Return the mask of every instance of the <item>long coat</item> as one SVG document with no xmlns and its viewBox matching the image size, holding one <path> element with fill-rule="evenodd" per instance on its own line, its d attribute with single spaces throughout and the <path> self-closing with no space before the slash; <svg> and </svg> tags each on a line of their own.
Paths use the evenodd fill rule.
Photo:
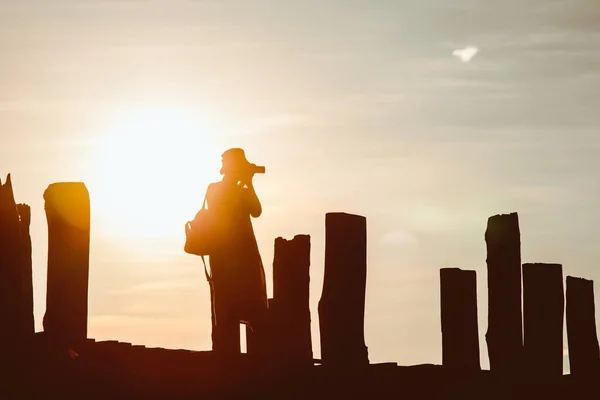
<svg viewBox="0 0 600 400">
<path fill-rule="evenodd" d="M 268 306 L 267 301 L 265 274 L 253 228 L 250 213 L 250 194 L 248 189 L 235 184 L 230 184 L 223 182 L 209 184 L 207 195 L 207 204 L 215 229 L 212 249 L 209 259 L 212 278 L 212 287 L 214 299 L 213 310 L 217 325 L 225 319 L 229 321 L 235 320 L 250 325 L 261 320 L 264 316 Z"/>
</svg>

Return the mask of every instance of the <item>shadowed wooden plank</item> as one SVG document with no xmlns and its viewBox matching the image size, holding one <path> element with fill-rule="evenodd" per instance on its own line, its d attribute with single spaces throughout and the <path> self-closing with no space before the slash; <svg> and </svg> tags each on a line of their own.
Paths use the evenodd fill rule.
<svg viewBox="0 0 600 400">
<path fill-rule="evenodd" d="M 14 345 L 22 340 L 24 335 L 23 315 L 24 307 L 23 276 L 23 260 L 20 221 L 17 206 L 15 202 L 11 176 L 9 173 L 6 182 L 0 185 L 0 345 L 10 351 L 14 348 Z M 0 358 L 6 350 L 2 350 Z"/>
<path fill-rule="evenodd" d="M 560 377 L 563 373 L 563 356 L 564 298 L 562 264 L 529 263 L 523 265 L 523 299 L 524 333 L 524 348 L 528 370 L 528 374 L 544 377 Z"/>
<path fill-rule="evenodd" d="M 320 327 L 322 363 L 326 366 L 341 366 L 364 365 L 369 363 L 367 350 L 364 337 L 364 320 L 367 265 L 367 243 L 366 218 L 362 216 L 344 213 L 327 213 L 326 218 L 325 269 L 322 295 L 318 305 Z"/>
<path fill-rule="evenodd" d="M 30 337 L 35 333 L 33 293 L 32 253 L 32 246 L 30 232 L 31 211 L 29 206 L 25 204 L 17 204 L 17 208 L 20 221 L 20 238 L 21 256 L 22 302 L 21 313 L 23 334 Z"/>
<path fill-rule="evenodd" d="M 476 272 L 463 270 L 456 268 L 441 268 L 440 273 L 441 313 L 442 343 L 442 362 L 445 367 L 460 370 L 469 370 L 473 371 L 480 370 L 479 340 L 478 335 Z"/>
<path fill-rule="evenodd" d="M 44 192 L 45 208 L 48 224 L 48 257 L 46 311 L 43 322 L 44 330 L 51 336 L 66 342 L 80 341 L 87 338 L 88 293 L 90 237 L 90 203 L 89 196 L 86 186 L 79 182 L 52 183 Z"/>
<path fill-rule="evenodd" d="M 569 354 L 570 374 L 580 376 L 593 376 L 599 371 L 600 363 L 600 353 L 596 327 L 594 294 L 593 281 L 577 277 L 567 276 L 566 281 L 566 320 Z"/>
<path fill-rule="evenodd" d="M 521 269 L 520 234 L 518 216 L 516 212 L 510 214 L 496 215 L 489 218 L 485 235 L 487 252 L 488 292 L 488 326 L 486 337 L 491 371 L 503 374 L 516 374 L 521 363 L 523 342 L 522 333 L 521 288 Z"/>
<path fill-rule="evenodd" d="M 274 331 L 280 343 L 280 354 L 284 357 L 281 361 L 288 365 L 304 366 L 312 364 L 312 346 L 310 325 L 311 321 L 309 300 L 310 286 L 310 235 L 296 235 L 291 241 L 280 237 L 275 240 L 273 271 L 273 299 L 277 306 L 271 315 L 274 325 Z"/>
</svg>

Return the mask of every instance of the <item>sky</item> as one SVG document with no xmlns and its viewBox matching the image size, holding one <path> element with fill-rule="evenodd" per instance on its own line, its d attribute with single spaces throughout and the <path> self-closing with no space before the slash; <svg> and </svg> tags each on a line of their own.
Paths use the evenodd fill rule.
<svg viewBox="0 0 600 400">
<path fill-rule="evenodd" d="M 45 305 L 47 233 L 42 194 L 51 182 L 84 181 L 90 192 L 92 207 L 89 300 L 89 337 L 173 348 L 210 349 L 209 292 L 199 258 L 183 253 L 184 224 L 200 207 L 207 183 L 219 179 L 220 154 L 229 147 L 244 147 L 251 162 L 266 166 L 266 174 L 254 179 L 265 213 L 253 222 L 270 281 L 274 238 L 311 234 L 311 305 L 314 355 L 320 356 L 317 306 L 322 287 L 325 212 L 340 211 L 365 215 L 368 227 L 368 273 L 365 336 L 371 362 L 395 361 L 403 365 L 441 362 L 439 268 L 453 266 L 477 271 L 481 364 L 489 367 L 484 336 L 487 328 L 486 260 L 484 234 L 488 217 L 500 213 L 519 212 L 523 262 L 562 262 L 565 274 L 600 280 L 596 263 L 600 256 L 596 238 L 600 233 L 599 184 L 600 116 L 600 7 L 592 0 L 473 1 L 245 0 L 100 1 L 96 0 L 0 0 L 0 174 L 12 173 L 16 201 L 31 204 L 36 328 L 40 331 Z M 565 339 L 565 371 L 569 368 Z"/>
</svg>

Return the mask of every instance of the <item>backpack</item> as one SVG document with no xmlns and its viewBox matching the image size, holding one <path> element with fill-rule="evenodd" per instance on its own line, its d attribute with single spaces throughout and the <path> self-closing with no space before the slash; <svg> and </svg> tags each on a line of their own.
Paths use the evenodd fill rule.
<svg viewBox="0 0 600 400">
<path fill-rule="evenodd" d="M 193 220 L 186 222 L 185 227 L 186 241 L 184 247 L 184 251 L 189 254 L 201 256 L 204 264 L 206 278 L 210 283 L 211 277 L 207 270 L 204 256 L 209 256 L 211 252 L 211 247 L 212 243 L 211 239 L 212 231 L 212 227 L 211 214 L 206 207 L 208 189 L 203 202 L 202 208 L 198 211 Z"/>
</svg>

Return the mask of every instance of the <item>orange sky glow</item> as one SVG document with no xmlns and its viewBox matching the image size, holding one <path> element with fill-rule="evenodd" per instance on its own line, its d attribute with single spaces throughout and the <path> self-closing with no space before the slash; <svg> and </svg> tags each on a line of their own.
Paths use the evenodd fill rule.
<svg viewBox="0 0 600 400">
<path fill-rule="evenodd" d="M 41 331 L 44 311 L 47 235 L 42 194 L 50 182 L 84 181 L 90 192 L 92 212 L 89 308 L 89 337 L 173 348 L 210 349 L 210 295 L 199 258 L 183 253 L 184 225 L 200 208 L 207 184 L 219 178 L 220 154 L 229 147 L 243 147 L 250 161 L 266 167 L 266 173 L 254 179 L 265 213 L 253 223 L 270 282 L 274 238 L 311 234 L 311 305 L 314 354 L 319 357 L 318 304 L 323 276 L 325 212 L 343 211 L 368 217 L 368 272 L 365 336 L 372 362 L 396 361 L 401 364 L 441 363 L 439 268 L 453 266 L 477 271 L 481 366 L 488 368 L 484 335 L 487 325 L 485 229 L 488 216 L 517 211 L 521 222 L 523 262 L 563 262 L 565 274 L 600 280 L 597 270 L 600 213 L 597 206 L 600 136 L 597 58 L 600 42 L 596 11 L 561 2 L 540 6 L 513 2 L 489 2 L 484 7 L 467 0 L 455 2 L 376 1 L 377 6 L 340 0 L 289 2 L 268 1 L 56 1 L 24 0 L 0 5 L 0 174 L 12 173 L 16 201 L 31 204 L 36 328 Z"/>
</svg>

